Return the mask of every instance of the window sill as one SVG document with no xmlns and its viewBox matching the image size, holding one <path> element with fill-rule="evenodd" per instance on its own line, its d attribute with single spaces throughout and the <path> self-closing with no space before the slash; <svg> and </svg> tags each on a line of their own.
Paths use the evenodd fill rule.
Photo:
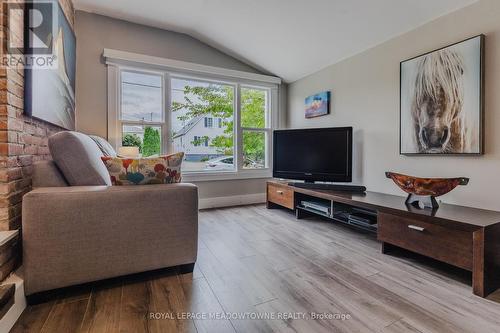
<svg viewBox="0 0 500 333">
<path fill-rule="evenodd" d="M 182 182 L 195 182 L 233 180 L 253 179 L 272 178 L 272 171 L 268 169 L 263 170 L 246 170 L 238 172 L 199 172 L 182 173 Z"/>
</svg>

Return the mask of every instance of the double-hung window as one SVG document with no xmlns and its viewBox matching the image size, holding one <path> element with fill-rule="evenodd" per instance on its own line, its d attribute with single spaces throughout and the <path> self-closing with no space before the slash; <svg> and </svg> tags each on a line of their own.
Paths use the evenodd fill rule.
<svg viewBox="0 0 500 333">
<path fill-rule="evenodd" d="M 272 129 L 271 125 L 270 98 L 270 90 L 260 87 L 240 86 L 240 97 L 241 113 L 240 129 L 242 146 L 240 150 L 242 157 L 242 169 L 263 169 L 269 166 L 267 152 L 270 150 L 269 145 Z"/>
<path fill-rule="evenodd" d="M 164 82 L 163 75 L 157 73 L 153 73 L 141 71 L 123 70 L 120 73 L 120 109 L 118 115 L 118 126 L 121 130 L 122 146 L 138 146 L 143 156 L 148 156 L 159 154 L 163 151 L 162 146 L 162 140 L 165 130 L 165 121 Z"/>
<path fill-rule="evenodd" d="M 182 68 L 172 68 L 170 59 L 153 58 L 154 65 L 148 65 L 146 60 L 137 62 L 125 59 L 111 59 L 105 56 L 108 67 L 108 136 L 111 143 L 117 148 L 121 146 L 138 146 L 143 156 L 184 152 L 183 177 L 187 180 L 199 180 L 270 177 L 272 165 L 272 130 L 277 127 L 278 97 L 278 78 L 242 73 L 240 79 L 235 71 L 226 71 L 212 67 L 182 63 Z M 158 62 L 164 62 L 170 66 L 159 66 Z M 192 65 L 193 70 L 184 70 Z"/>
</svg>

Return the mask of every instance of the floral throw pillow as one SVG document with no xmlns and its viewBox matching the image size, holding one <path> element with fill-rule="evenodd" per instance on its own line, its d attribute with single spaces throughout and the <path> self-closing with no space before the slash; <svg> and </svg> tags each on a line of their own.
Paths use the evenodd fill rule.
<svg viewBox="0 0 500 333">
<path fill-rule="evenodd" d="M 103 156 L 101 158 L 105 165 L 110 175 L 111 179 L 113 185 L 136 185 L 159 184 L 177 183 L 181 182 L 181 166 L 184 155 L 184 152 L 152 158 L 124 158 Z"/>
</svg>

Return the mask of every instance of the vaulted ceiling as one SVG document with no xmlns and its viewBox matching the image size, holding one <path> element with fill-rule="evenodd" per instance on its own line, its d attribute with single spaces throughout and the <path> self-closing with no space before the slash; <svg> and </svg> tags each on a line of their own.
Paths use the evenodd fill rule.
<svg viewBox="0 0 500 333">
<path fill-rule="evenodd" d="M 429 21 L 477 1 L 478 0 L 141 0 L 74 0 L 76 8 L 120 19 L 188 34 L 259 69 L 269 72 L 281 77 L 288 82 L 292 82 L 417 27 Z"/>
</svg>

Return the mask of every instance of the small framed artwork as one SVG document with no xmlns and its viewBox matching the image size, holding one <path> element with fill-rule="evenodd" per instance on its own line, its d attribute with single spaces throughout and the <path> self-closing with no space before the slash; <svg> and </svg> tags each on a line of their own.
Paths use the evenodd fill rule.
<svg viewBox="0 0 500 333">
<path fill-rule="evenodd" d="M 436 155 L 461 154 L 478 155 L 483 153 L 484 65 L 484 34 L 457 43 L 419 56 L 400 63 L 400 154 L 407 155 Z"/>
<path fill-rule="evenodd" d="M 305 100 L 305 106 L 306 104 L 305 113 L 305 118 L 312 118 L 329 114 L 330 110 L 330 99 L 331 95 L 330 91 L 326 91 L 307 97 Z"/>
</svg>

